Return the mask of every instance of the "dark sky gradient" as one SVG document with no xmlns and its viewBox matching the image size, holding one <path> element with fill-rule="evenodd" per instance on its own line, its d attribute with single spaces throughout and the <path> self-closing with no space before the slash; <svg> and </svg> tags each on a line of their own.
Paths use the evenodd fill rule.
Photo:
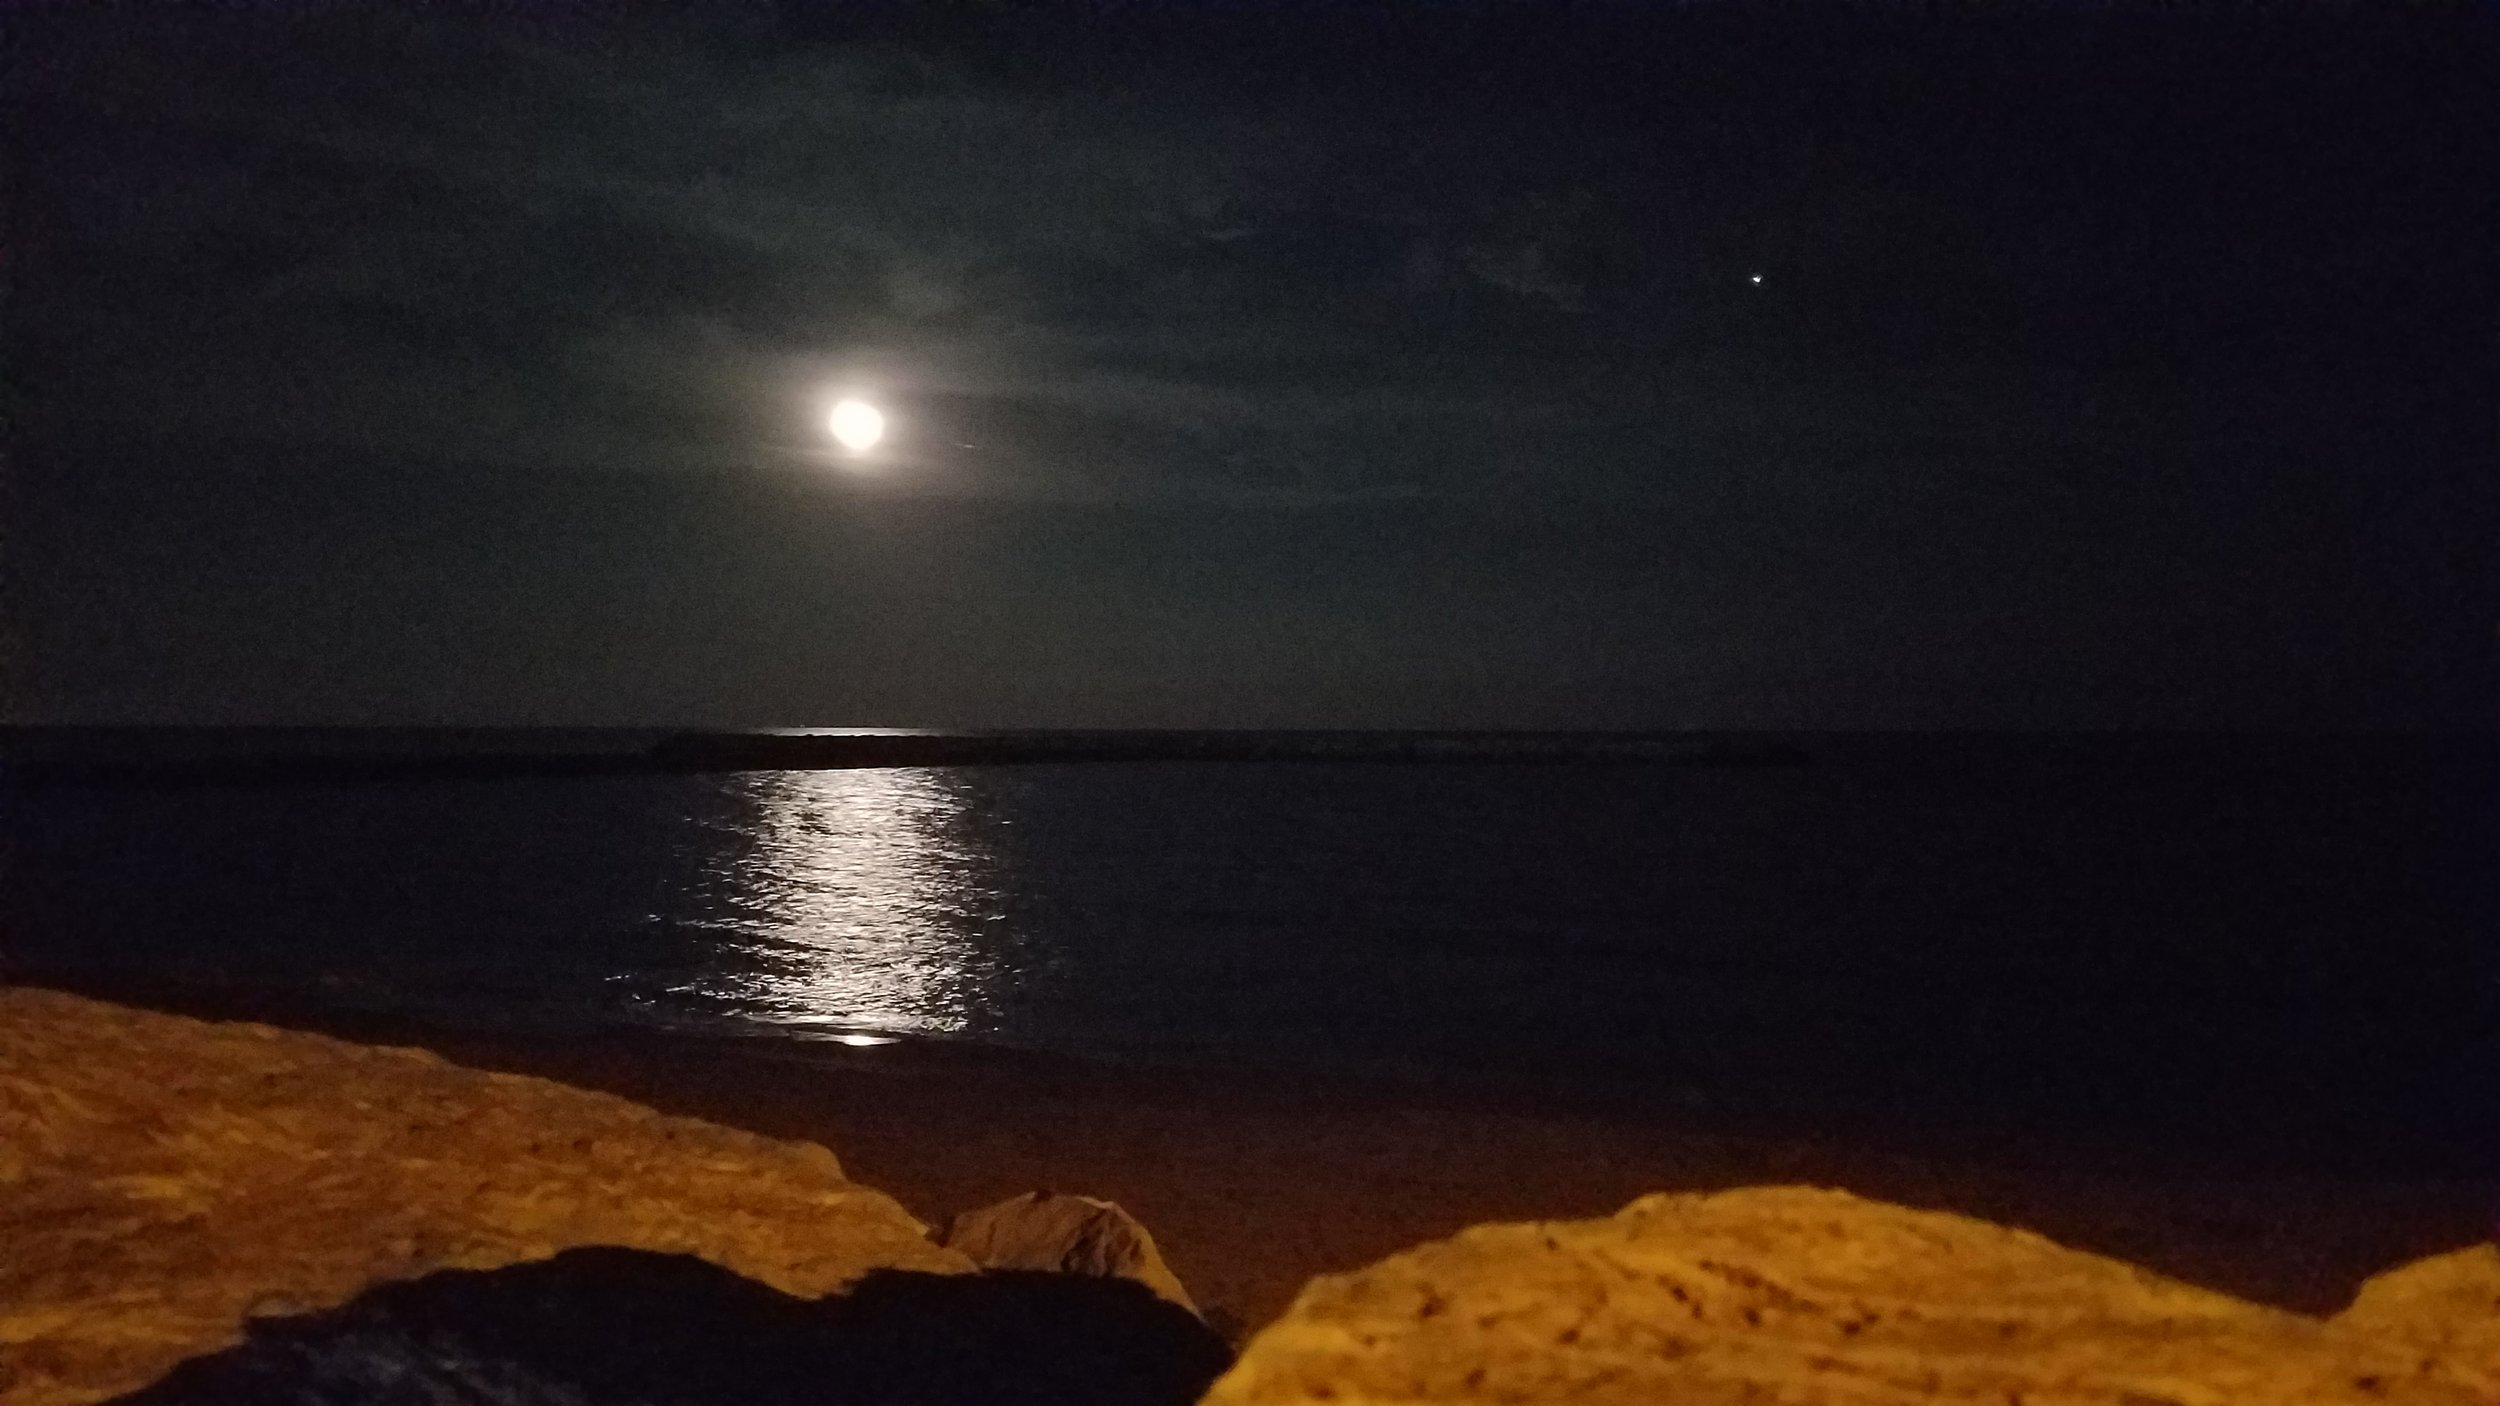
<svg viewBox="0 0 2500 1406">
<path fill-rule="evenodd" d="M 2495 243 L 2491 33 L 2468 6 L 2019 8 L 1982 24 L 1959 7 L 1383 3 L 1359 5 L 902 6 L 39 8 L 21 18 L 12 106 L 8 714 L 18 721 L 1033 726 L 2483 726 L 2494 651 Z M 816 423 L 834 386 L 872 388 L 898 432 L 877 474 L 834 465 Z"/>
</svg>

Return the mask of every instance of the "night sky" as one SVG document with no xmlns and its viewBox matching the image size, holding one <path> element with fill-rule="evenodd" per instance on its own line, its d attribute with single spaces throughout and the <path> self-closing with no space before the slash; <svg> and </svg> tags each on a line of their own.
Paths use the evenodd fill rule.
<svg viewBox="0 0 2500 1406">
<path fill-rule="evenodd" d="M 42 6 L 20 14 L 8 87 L 6 714 L 17 722 L 1369 727 L 2464 727 L 2492 716 L 2496 318 L 2491 31 L 2467 5 L 2237 7 L 1313 3 L 1294 6 Z M 822 418 L 841 392 L 881 405 L 892 437 L 857 463 L 835 452 Z"/>
</svg>

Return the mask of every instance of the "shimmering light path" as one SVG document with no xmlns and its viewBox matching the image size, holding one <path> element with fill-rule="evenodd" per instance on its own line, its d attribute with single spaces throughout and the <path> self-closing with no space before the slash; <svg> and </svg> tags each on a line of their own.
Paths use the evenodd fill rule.
<svg viewBox="0 0 2500 1406">
<path fill-rule="evenodd" d="M 946 775 L 918 768 L 748 774 L 725 781 L 753 800 L 752 844 L 723 851 L 714 862 L 730 927 L 746 940 L 750 961 L 706 971 L 679 993 L 728 1004 L 753 1019 L 862 1043 L 862 1030 L 955 1035 L 981 1026 L 997 971 L 972 938 L 981 926 L 999 919 L 995 856 L 965 819 L 963 801 Z"/>
</svg>

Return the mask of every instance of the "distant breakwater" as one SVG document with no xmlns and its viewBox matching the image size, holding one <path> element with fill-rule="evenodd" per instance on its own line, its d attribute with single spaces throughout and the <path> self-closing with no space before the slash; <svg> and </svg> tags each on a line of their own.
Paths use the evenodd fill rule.
<svg viewBox="0 0 2500 1406">
<path fill-rule="evenodd" d="M 231 784 L 483 777 L 547 777 L 862 768 L 1128 763 L 1800 765 L 1810 760 L 1808 749 L 1791 740 L 1722 735 L 1567 733 L 1295 731 L 721 732 L 700 731 L 20 728 L 0 734 L 0 765 L 9 779 L 31 783 Z"/>
</svg>

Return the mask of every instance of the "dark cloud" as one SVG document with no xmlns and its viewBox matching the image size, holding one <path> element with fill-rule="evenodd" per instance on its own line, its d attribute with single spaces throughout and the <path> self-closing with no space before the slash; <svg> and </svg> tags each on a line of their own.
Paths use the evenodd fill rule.
<svg viewBox="0 0 2500 1406">
<path fill-rule="evenodd" d="M 1258 176 L 1244 156 L 1200 134 L 1171 134 L 1113 105 L 979 91 L 925 60 L 813 50 L 727 54 L 681 44 L 667 31 L 553 36 L 486 24 L 337 15 L 316 23 L 203 24 L 132 35 L 102 22 L 45 54 L 27 96 L 41 125 L 65 138 L 38 158 L 61 201 L 59 243 L 92 256 L 91 279 L 50 288 L 63 327 L 114 323 L 131 336 L 110 386 L 85 386 L 115 414 L 236 415 L 351 442 L 408 434 L 445 448 L 526 456 L 582 439 L 580 424 L 515 425 L 506 415 L 410 423 L 390 398 L 414 376 L 464 400 L 477 389 L 458 368 L 486 360 L 559 409 L 582 396 L 609 404 L 618 374 L 658 373 L 642 390 L 681 399 L 693 356 L 804 363 L 864 348 L 947 366 L 958 381 L 1042 334 L 1135 323 L 1144 330 L 1209 310 L 1192 261 Z M 280 378 L 260 357 L 284 362 L 333 408 L 325 418 L 298 401 L 273 418 L 260 390 Z M 387 73 L 386 94 L 368 105 L 341 91 L 342 74 Z M 606 449 L 653 461 L 672 450 L 634 433 Z M 192 80 L 163 93 L 137 90 L 167 68 Z M 213 54 L 175 58 L 206 39 Z"/>
<path fill-rule="evenodd" d="M 24 27 L 9 117 L 23 137 L 13 360 L 29 445 L 20 590 L 49 610 L 35 712 L 737 721 L 1686 723 L 2451 721 L 2475 709 L 2489 627 L 2453 605 L 2488 592 L 2470 467 L 2486 444 L 2490 224 L 2472 50 L 2439 12 L 2227 19 L 2105 8 L 1949 24 L 1904 9 L 1809 19 L 1781 6 L 1128 8 L 1083 25 L 1017 6 L 39 10 Z M 869 388 L 896 410 L 891 473 L 834 476 L 813 419 L 836 386 Z"/>
</svg>

